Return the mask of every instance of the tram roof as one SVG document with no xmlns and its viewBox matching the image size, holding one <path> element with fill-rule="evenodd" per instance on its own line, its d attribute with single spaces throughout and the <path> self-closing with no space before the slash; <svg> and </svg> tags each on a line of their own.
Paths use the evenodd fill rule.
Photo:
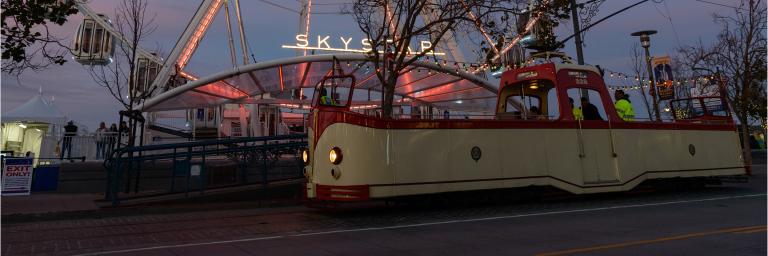
<svg viewBox="0 0 768 256">
<path fill-rule="evenodd" d="M 215 106 L 225 104 L 251 103 L 256 104 L 303 103 L 308 104 L 310 100 L 289 100 L 290 90 L 298 88 L 313 88 L 333 67 L 334 58 L 339 61 L 345 74 L 353 74 L 357 80 L 356 89 L 369 89 L 373 91 L 381 91 L 381 85 L 375 74 L 370 58 L 363 54 L 329 54 L 294 57 L 261 62 L 237 67 L 197 79 L 157 95 L 147 100 L 141 108 L 145 111 L 154 111 L 175 110 Z M 483 110 L 492 109 L 496 99 L 497 85 L 491 83 L 485 79 L 452 66 L 438 65 L 431 62 L 416 62 L 402 72 L 395 89 L 396 94 L 412 101 L 447 109 Z M 266 93 L 272 93 L 273 97 L 267 100 L 257 96 Z"/>
</svg>

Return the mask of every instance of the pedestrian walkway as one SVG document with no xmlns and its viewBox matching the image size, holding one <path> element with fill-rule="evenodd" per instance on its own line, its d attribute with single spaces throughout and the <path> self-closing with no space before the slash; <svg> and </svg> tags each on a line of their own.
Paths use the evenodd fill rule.
<svg viewBox="0 0 768 256">
<path fill-rule="evenodd" d="M 3 216 L 17 214 L 37 214 L 59 212 L 86 211 L 100 209 L 94 200 L 103 199 L 103 195 L 99 194 L 68 194 L 46 193 L 34 194 L 27 196 L 10 196 L 2 197 L 0 211 Z"/>
</svg>

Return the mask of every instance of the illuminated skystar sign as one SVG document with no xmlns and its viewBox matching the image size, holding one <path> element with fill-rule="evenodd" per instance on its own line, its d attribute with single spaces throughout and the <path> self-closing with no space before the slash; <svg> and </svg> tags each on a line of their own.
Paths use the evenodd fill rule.
<svg viewBox="0 0 768 256">
<path fill-rule="evenodd" d="M 350 45 L 354 38 L 350 37 L 346 38 L 342 36 L 339 37 L 340 41 L 331 40 L 331 36 L 324 36 L 318 35 L 316 42 L 311 42 L 308 35 L 302 34 L 295 35 L 296 45 L 282 45 L 282 48 L 312 50 L 334 51 L 343 52 L 368 53 L 373 49 L 369 39 L 364 39 L 360 40 L 361 48 L 350 48 Z M 409 45 L 408 49 L 409 54 L 420 54 L 433 45 L 430 41 L 419 41 L 419 51 L 415 53 Z M 445 53 L 441 52 L 428 51 L 426 55 L 445 55 Z M 335 47 L 331 47 L 334 43 L 343 45 L 343 48 Z"/>
</svg>

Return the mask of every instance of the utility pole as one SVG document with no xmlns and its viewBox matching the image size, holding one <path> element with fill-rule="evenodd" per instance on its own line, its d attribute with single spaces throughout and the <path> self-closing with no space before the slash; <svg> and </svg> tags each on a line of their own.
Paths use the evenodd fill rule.
<svg viewBox="0 0 768 256">
<path fill-rule="evenodd" d="M 579 18 L 577 8 L 576 0 L 570 0 L 571 9 L 571 13 L 575 40 L 575 45 L 577 56 L 577 63 L 580 65 L 584 65 L 583 47 L 582 49 L 583 42 L 581 35 L 581 31 L 579 23 Z M 589 91 L 586 89 L 580 89 L 580 96 L 589 99 Z"/>
<path fill-rule="evenodd" d="M 575 43 L 577 56 L 577 61 L 579 65 L 583 65 L 584 63 L 583 49 L 582 48 L 583 43 L 580 30 L 579 19 L 577 8 L 576 0 L 570 0 L 572 21 L 575 39 Z"/>
</svg>

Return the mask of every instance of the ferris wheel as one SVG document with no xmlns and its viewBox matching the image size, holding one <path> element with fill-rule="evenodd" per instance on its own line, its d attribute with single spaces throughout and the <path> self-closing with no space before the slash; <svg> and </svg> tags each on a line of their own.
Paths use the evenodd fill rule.
<svg viewBox="0 0 768 256">
<path fill-rule="evenodd" d="M 233 65 L 242 65 L 249 64 L 245 35 L 239 0 L 203 0 L 168 56 L 164 58 L 142 48 L 135 49 L 139 58 L 136 73 L 141 73 L 141 77 L 154 78 L 153 81 L 138 81 L 146 86 L 144 89 L 159 87 L 167 83 L 172 76 L 179 76 L 189 80 L 197 80 L 196 76 L 184 70 L 212 22 L 222 8 L 226 13 L 226 21 L 229 38 L 228 42 Z M 90 8 L 84 0 L 73 1 L 78 9 L 85 17 L 78 29 L 72 45 L 74 59 L 84 65 L 107 65 L 112 64 L 116 43 L 129 44 L 128 39 L 117 30 L 107 16 L 96 12 Z M 454 31 L 449 31 L 439 43 L 441 48 L 446 49 L 450 59 L 457 62 L 465 62 L 465 57 L 460 48 Z M 300 10 L 298 10 L 299 25 L 298 32 L 305 35 L 309 35 L 311 26 L 313 0 L 299 0 Z M 495 59 L 514 60 L 519 59 L 520 50 L 519 46 L 515 47 L 524 38 L 522 34 L 509 41 L 500 49 L 492 49 L 497 52 Z M 230 4 L 234 9 L 236 20 L 234 21 L 238 30 L 242 61 L 238 63 L 234 44 L 232 22 L 230 18 Z M 517 25 L 525 31 L 535 30 L 538 16 L 534 15 L 524 21 L 525 26 Z M 422 16 L 426 20 L 435 19 L 434 13 L 427 13 Z M 491 37 L 483 31 L 479 31 L 490 44 Z M 528 11 L 533 10 L 535 1 L 531 0 L 528 7 Z M 307 55 L 306 49 L 299 54 Z M 545 0 L 540 4 L 547 4 L 549 0 Z"/>
</svg>

